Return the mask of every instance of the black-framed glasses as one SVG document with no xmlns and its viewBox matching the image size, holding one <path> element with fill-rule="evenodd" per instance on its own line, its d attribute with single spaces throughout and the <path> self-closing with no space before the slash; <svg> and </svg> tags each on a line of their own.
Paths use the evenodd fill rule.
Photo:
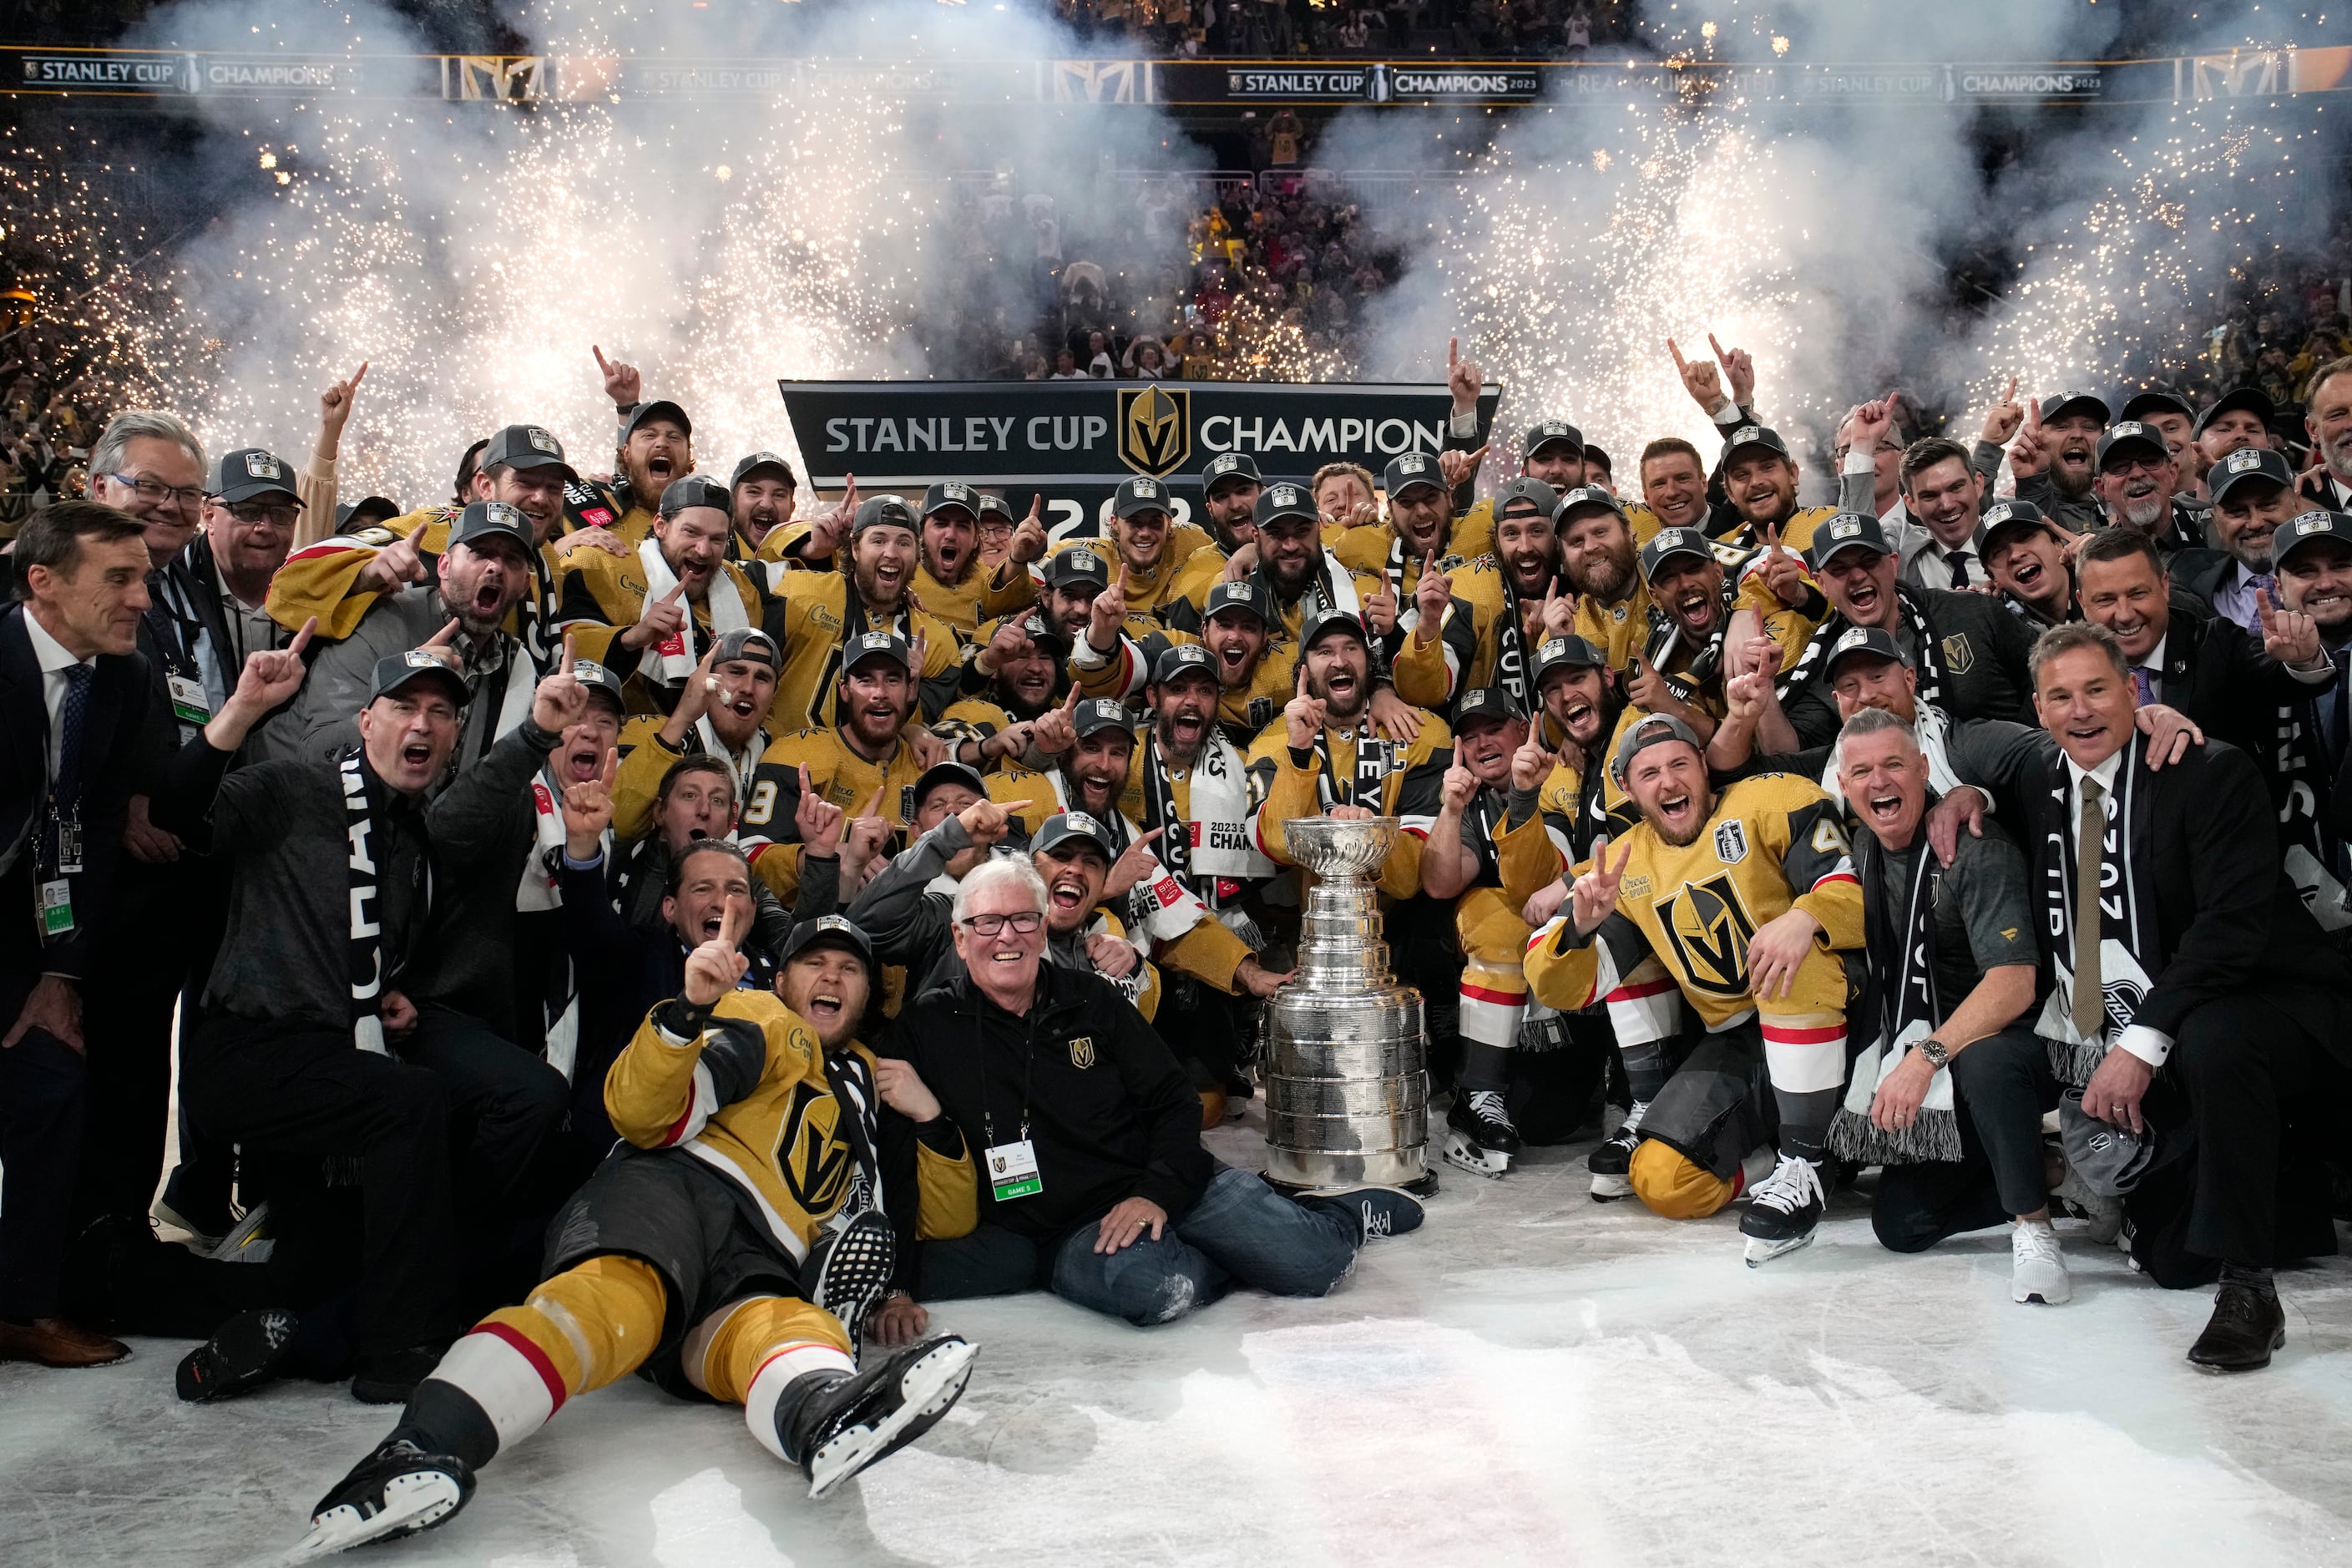
<svg viewBox="0 0 2352 1568">
<path fill-rule="evenodd" d="M 264 526 L 290 530 L 296 523 L 299 509 L 291 504 L 244 501 L 227 505 L 225 510 L 240 524 L 256 527 Z"/>
<path fill-rule="evenodd" d="M 142 500 L 152 505 L 160 505 L 168 500 L 175 502 L 184 510 L 200 508 L 205 497 L 205 491 L 199 487 L 172 487 L 153 479 L 111 472 L 108 478 L 132 489 Z"/>
<path fill-rule="evenodd" d="M 1023 911 L 1008 914 L 986 913 L 967 917 L 961 923 L 976 934 L 982 936 L 994 936 L 1003 932 L 1008 925 L 1016 934 L 1033 934 L 1040 929 L 1045 918 L 1041 911 Z"/>
</svg>

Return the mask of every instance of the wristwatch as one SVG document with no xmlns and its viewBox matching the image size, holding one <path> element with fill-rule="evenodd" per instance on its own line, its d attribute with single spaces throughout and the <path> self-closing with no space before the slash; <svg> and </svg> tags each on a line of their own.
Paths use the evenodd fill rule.
<svg viewBox="0 0 2352 1568">
<path fill-rule="evenodd" d="M 1943 1043 L 1930 1037 L 1916 1043 L 1916 1047 L 1936 1069 L 1941 1070 L 1948 1065 L 1949 1052 Z"/>
</svg>

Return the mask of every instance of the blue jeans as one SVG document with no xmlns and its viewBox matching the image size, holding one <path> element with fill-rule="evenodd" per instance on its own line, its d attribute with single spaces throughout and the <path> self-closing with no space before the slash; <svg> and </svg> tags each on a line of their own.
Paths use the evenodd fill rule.
<svg viewBox="0 0 2352 1568">
<path fill-rule="evenodd" d="M 966 1237 L 922 1244 L 921 1294 L 928 1300 L 1016 1291 L 1045 1282 L 1064 1300 L 1144 1326 L 1173 1321 L 1239 1283 L 1283 1295 L 1322 1296 L 1350 1272 L 1360 1241 L 1360 1221 L 1346 1204 L 1285 1198 L 1253 1173 L 1221 1165 L 1200 1200 L 1156 1240 L 1147 1237 L 1112 1255 L 1095 1254 L 1097 1225 L 1082 1225 L 1051 1250 L 1050 1271 L 1043 1281 L 1038 1244 L 1000 1227 L 985 1226 Z"/>
</svg>

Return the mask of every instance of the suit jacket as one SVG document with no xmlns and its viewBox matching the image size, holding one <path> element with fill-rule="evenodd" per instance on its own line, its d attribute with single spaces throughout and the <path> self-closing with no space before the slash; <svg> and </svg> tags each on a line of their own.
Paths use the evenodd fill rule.
<svg viewBox="0 0 2352 1568">
<path fill-rule="evenodd" d="M 2199 606 L 2175 593 L 2165 646 L 2160 701 L 2183 712 L 2211 738 L 2225 741 L 2245 753 L 2274 782 L 2273 760 L 2280 709 L 2295 706 L 2332 686 L 2333 680 L 2305 683 L 2264 651 L 2261 642 L 2228 619 L 2198 613 Z"/>
<path fill-rule="evenodd" d="M 162 766 L 151 724 L 151 685 L 145 659 L 138 654 L 98 657 L 82 734 L 82 871 L 70 879 L 75 928 L 69 935 L 44 948 L 37 921 L 38 839 L 48 796 L 47 749 L 49 726 L 43 676 L 25 623 L 28 610 L 19 602 L 0 614 L 0 844 L 22 845 L 11 872 L 0 881 L 0 973 L 86 974 L 98 949 L 90 935 L 99 927 L 117 874 L 127 802 L 136 781 L 156 777 Z"/>
<path fill-rule="evenodd" d="M 2311 1031 L 2339 1061 L 2352 1066 L 2352 1041 L 2343 1026 L 2352 972 L 2328 942 L 2283 869 L 2276 830 L 2253 762 L 2234 747 L 2211 740 L 2160 771 L 2147 771 L 2143 741 L 2135 734 L 2121 765 L 2133 771 L 2127 844 L 2136 879 L 2152 885 L 2159 954 L 2141 956 L 2152 983 L 2133 1020 L 2176 1037 L 2191 1010 L 2224 996 L 2260 992 Z M 2010 724 L 1955 729 L 1948 755 L 1961 779 L 1996 791 L 2000 818 L 2019 833 L 2034 861 L 2036 891 L 2059 877 L 2074 829 L 2068 808 L 2070 777 L 2059 744 L 2045 731 Z M 2037 921 L 2045 959 L 2053 956 L 2053 935 Z"/>
<path fill-rule="evenodd" d="M 2026 721 L 2033 718 L 2027 663 L 2037 632 L 1992 596 L 1974 593 L 1925 590 L 1900 584 L 1897 591 L 1919 606 L 1945 674 L 1937 705 L 1954 719 Z M 1803 687 L 1790 694 L 1784 707 L 1802 747 L 1825 746 L 1833 741 L 1842 726 L 1823 668 L 1817 666 Z"/>
</svg>

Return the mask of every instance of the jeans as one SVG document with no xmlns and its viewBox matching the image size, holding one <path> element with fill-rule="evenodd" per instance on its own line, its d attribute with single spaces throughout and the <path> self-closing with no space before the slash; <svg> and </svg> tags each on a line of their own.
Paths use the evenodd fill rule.
<svg viewBox="0 0 2352 1568">
<path fill-rule="evenodd" d="M 1045 1285 L 1068 1301 L 1143 1326 L 1173 1321 L 1239 1283 L 1283 1295 L 1325 1295 L 1351 1271 L 1361 1239 L 1357 1211 L 1339 1201 L 1286 1199 L 1253 1173 L 1221 1166 L 1200 1200 L 1156 1240 L 1147 1237 L 1114 1254 L 1096 1254 L 1097 1224 L 1088 1222 L 1055 1241 L 1039 1242 L 998 1226 L 985 1226 L 965 1237 L 921 1244 L 919 1295 L 928 1300 L 1007 1293 Z"/>
</svg>

